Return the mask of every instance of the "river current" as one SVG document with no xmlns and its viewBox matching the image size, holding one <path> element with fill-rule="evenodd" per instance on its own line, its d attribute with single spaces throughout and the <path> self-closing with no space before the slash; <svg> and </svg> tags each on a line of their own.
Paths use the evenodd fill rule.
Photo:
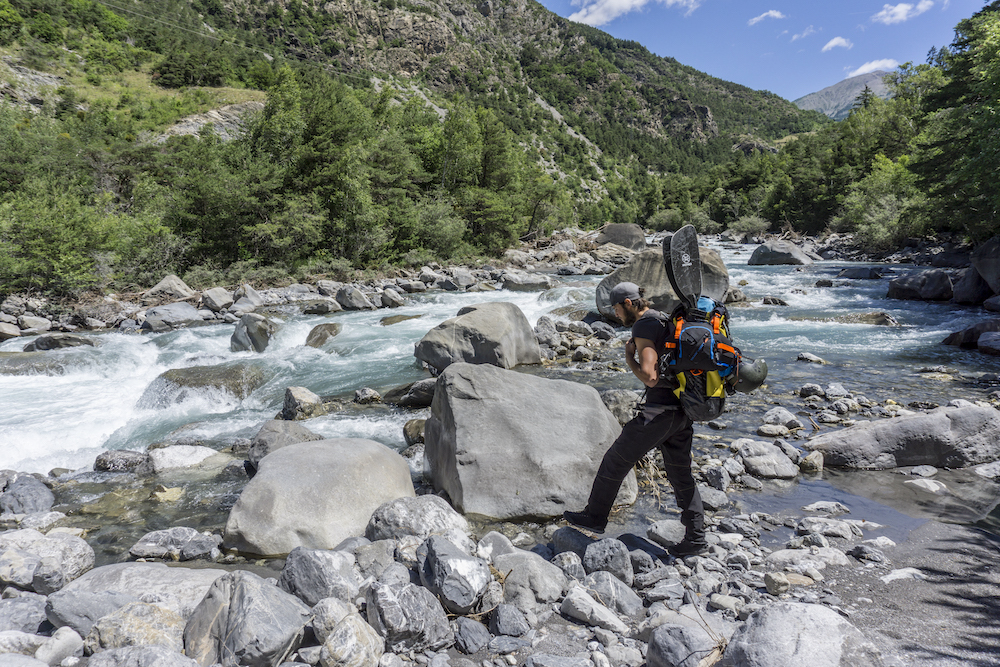
<svg viewBox="0 0 1000 667">
<path fill-rule="evenodd" d="M 368 386 L 380 391 L 427 377 L 413 357 L 413 345 L 429 330 L 465 306 L 486 301 L 509 301 L 518 305 L 533 325 L 544 314 L 576 308 L 593 309 L 597 277 L 574 277 L 547 292 L 437 292 L 410 296 L 407 306 L 389 311 L 342 312 L 329 316 L 287 313 L 277 334 L 264 354 L 230 352 L 231 325 L 205 326 L 152 335 L 99 334 L 99 346 L 47 352 L 64 357 L 64 375 L 0 376 L 0 468 L 43 473 L 55 468 L 86 469 L 104 449 L 144 449 L 152 443 L 188 437 L 221 448 L 238 437 L 251 438 L 260 424 L 280 411 L 286 386 L 303 386 L 320 395 L 352 395 L 355 389 Z M 805 383 L 841 383 L 849 390 L 877 401 L 946 403 L 956 398 L 981 401 L 993 388 L 979 377 L 1000 372 L 1000 359 L 940 344 L 947 335 L 986 318 L 985 310 L 957 305 L 885 299 L 889 280 L 913 267 L 879 265 L 889 273 L 879 280 L 846 280 L 835 277 L 842 268 L 865 265 L 834 261 L 818 262 L 809 267 L 746 265 L 755 246 L 710 244 L 721 252 L 734 286 L 743 281 L 748 304 L 731 307 L 732 331 L 745 355 L 766 358 L 770 369 L 767 388 L 754 398 L 753 405 L 781 404 L 795 411 L 793 393 Z M 153 380 L 167 369 L 217 364 L 253 359 L 266 368 L 270 379 L 242 401 L 222 392 L 191 392 L 184 400 L 166 407 L 148 408 L 139 399 Z M 309 420 L 308 428 L 326 437 L 368 437 L 397 449 L 403 449 L 402 425 L 415 413 L 401 410 L 352 411 Z M 752 435 L 764 410 L 750 410 L 745 396 L 733 400 L 735 429 L 711 437 L 725 441 Z M 330 320 L 343 324 L 342 332 L 323 350 L 303 346 L 311 327 Z M 805 498 L 834 492 L 836 473 L 812 493 L 801 483 L 790 491 L 778 489 L 748 504 L 767 510 L 769 499 L 789 492 Z M 895 327 L 836 322 L 834 317 L 886 312 L 901 324 Z M 0 343 L 0 352 L 17 352 L 32 339 L 21 338 Z M 638 389 L 639 384 L 624 370 L 611 383 Z M 800 352 L 814 353 L 829 363 L 820 365 L 795 360 Z M 381 322 L 387 315 L 411 315 L 416 317 L 387 326 Z M 762 305 L 764 296 L 778 297 L 789 305 Z M 834 287 L 815 287 L 817 279 L 832 279 Z M 855 486 L 864 483 L 864 473 L 850 476 Z M 572 372 L 547 369 L 546 375 Z"/>
</svg>

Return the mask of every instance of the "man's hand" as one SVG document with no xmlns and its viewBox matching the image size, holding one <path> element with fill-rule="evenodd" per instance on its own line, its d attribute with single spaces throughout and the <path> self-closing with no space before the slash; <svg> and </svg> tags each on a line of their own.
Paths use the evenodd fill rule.
<svg viewBox="0 0 1000 667">
<path fill-rule="evenodd" d="M 625 345 L 625 350 L 627 359 L 631 360 L 635 360 L 636 351 L 637 347 L 634 338 L 630 338 Z"/>
</svg>

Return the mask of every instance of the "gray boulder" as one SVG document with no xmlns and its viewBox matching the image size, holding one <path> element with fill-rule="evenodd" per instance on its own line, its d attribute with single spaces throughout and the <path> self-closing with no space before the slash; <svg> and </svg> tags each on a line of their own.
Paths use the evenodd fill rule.
<svg viewBox="0 0 1000 667">
<path fill-rule="evenodd" d="M 380 659 L 384 652 L 385 643 L 380 635 L 357 613 L 350 613 L 344 617 L 326 637 L 319 655 L 319 662 L 322 667 L 373 667 L 380 664 Z"/>
<path fill-rule="evenodd" d="M 643 612 L 643 601 L 627 584 L 610 572 L 606 571 L 596 571 L 588 575 L 583 582 L 589 593 L 604 604 L 618 613 L 628 616 L 635 616 Z"/>
<path fill-rule="evenodd" d="M 501 279 L 503 289 L 511 291 L 541 291 L 553 288 L 557 285 L 557 281 L 545 274 L 520 271 L 505 271 Z"/>
<path fill-rule="evenodd" d="M 541 364 L 540 349 L 530 324 L 517 306 L 506 302 L 494 302 L 461 308 L 456 317 L 443 322 L 429 332 L 417 343 L 414 353 L 416 358 L 439 370 L 443 370 L 453 363 L 460 362 L 479 364 L 490 364 L 507 369 L 523 364 Z"/>
<path fill-rule="evenodd" d="M 205 307 L 214 312 L 218 313 L 226 310 L 234 304 L 233 292 L 221 287 L 214 287 L 202 293 L 202 302 Z"/>
<path fill-rule="evenodd" d="M 449 366 L 439 378 L 431 415 L 425 426 L 425 455 L 434 487 L 446 491 L 458 511 L 499 519 L 536 516 L 559 516 L 566 507 L 582 507 L 602 457 L 622 429 L 593 387 L 561 380 L 550 380 L 488 366 L 460 363 Z M 637 487 L 631 471 L 619 499 L 633 503 Z"/>
<path fill-rule="evenodd" d="M 953 288 L 950 276 L 946 271 L 939 269 L 934 269 L 892 279 L 889 283 L 887 298 L 893 299 L 910 300 L 946 301 L 953 298 Z"/>
<path fill-rule="evenodd" d="M 316 605 L 321 599 L 332 598 L 351 604 L 359 593 L 361 582 L 354 569 L 355 557 L 347 552 L 297 547 L 289 553 L 277 582 L 279 588 L 297 597 L 311 607 Z"/>
<path fill-rule="evenodd" d="M 152 470 L 148 453 L 129 450 L 111 450 L 100 453 L 95 459 L 94 470 L 105 472 L 132 472 L 138 474 L 146 474 Z"/>
<path fill-rule="evenodd" d="M 810 265 L 814 262 L 806 253 L 789 241 L 776 240 L 766 242 L 755 249 L 747 263 L 751 266 L 770 265 Z"/>
<path fill-rule="evenodd" d="M 436 378 L 426 378 L 388 391 L 383 397 L 383 402 L 409 408 L 417 408 L 430 407 L 436 388 Z"/>
<path fill-rule="evenodd" d="M 303 387 L 287 387 L 285 391 L 281 418 L 290 421 L 313 418 L 327 414 L 328 410 L 324 404 L 322 398 L 307 388 Z"/>
<path fill-rule="evenodd" d="M 181 653 L 162 646 L 131 646 L 103 651 L 90 657 L 87 667 L 200 667 L 199 663 Z"/>
<path fill-rule="evenodd" d="M 1000 332 L 988 332 L 980 336 L 977 344 L 977 348 L 980 352 L 994 356 L 1000 356 Z"/>
<path fill-rule="evenodd" d="M 486 562 L 471 556 L 442 536 L 430 536 L 417 551 L 419 573 L 422 584 L 439 598 L 448 611 L 457 614 L 468 614 L 475 609 L 493 578 Z"/>
<path fill-rule="evenodd" d="M 657 627 L 651 634 L 647 654 L 647 663 L 649 667 L 699 667 L 704 664 L 716 664 L 711 658 L 717 658 L 721 651 L 718 649 L 719 643 L 706 628 L 669 623 L 665 623 Z"/>
<path fill-rule="evenodd" d="M 16 323 L 0 322 L 0 342 L 21 336 L 21 332 L 19 327 Z"/>
<path fill-rule="evenodd" d="M 460 617 L 456 619 L 455 628 L 455 645 L 457 649 L 463 653 L 471 655 L 476 653 L 487 645 L 491 639 L 490 632 L 483 624 L 468 617 Z"/>
<path fill-rule="evenodd" d="M 882 273 L 881 269 L 874 267 L 852 267 L 841 270 L 837 275 L 838 278 L 851 279 L 874 280 L 882 278 Z"/>
<path fill-rule="evenodd" d="M 192 392 L 224 391 L 241 400 L 246 398 L 256 389 L 263 385 L 269 377 L 269 373 L 256 363 L 242 362 L 236 362 L 209 366 L 195 366 L 167 370 L 154 379 L 139 398 L 138 406 L 144 408 L 158 408 L 181 402 L 191 397 Z"/>
<path fill-rule="evenodd" d="M 221 539 L 218 535 L 202 533 L 193 528 L 179 526 L 147 533 L 130 549 L 129 553 L 132 558 L 162 558 L 179 561 L 186 561 L 198 559 L 207 559 L 214 560 L 220 556 Z"/>
<path fill-rule="evenodd" d="M 569 580 L 560 568 L 535 553 L 519 550 L 514 553 L 502 554 L 493 559 L 494 568 L 498 571 L 506 574 L 504 581 L 504 600 L 526 613 L 536 614 L 542 611 L 561 598 L 569 585 Z"/>
<path fill-rule="evenodd" d="M 143 293 L 143 299 L 156 298 L 161 298 L 186 299 L 196 296 L 197 292 L 192 289 L 181 279 L 175 275 L 171 274 L 166 276 L 152 288 Z"/>
<path fill-rule="evenodd" d="M 770 479 L 794 479 L 798 473 L 798 468 L 780 448 L 769 443 L 744 439 L 734 442 L 734 446 L 738 446 L 738 453 L 747 472 L 755 477 Z"/>
<path fill-rule="evenodd" d="M 954 284 L 953 293 L 953 301 L 960 304 L 971 305 L 980 305 L 994 295 L 994 291 L 974 267 L 969 267 L 962 273 L 962 277 Z"/>
<path fill-rule="evenodd" d="M 98 619 L 93 625 L 84 642 L 85 653 L 92 654 L 105 650 L 140 645 L 160 645 L 180 653 L 183 649 L 184 619 L 175 612 L 149 603 L 134 601 Z"/>
<path fill-rule="evenodd" d="M 54 334 L 45 334 L 40 336 L 23 348 L 23 352 L 43 351 L 76 347 L 89 346 L 94 347 L 98 344 L 91 338 L 81 335 L 66 333 L 56 333 Z"/>
<path fill-rule="evenodd" d="M 59 590 L 94 566 L 95 556 L 93 549 L 81 538 L 63 533 L 44 535 L 33 529 L 21 529 L 0 533 L 0 583 L 46 595 Z"/>
<path fill-rule="evenodd" d="M 425 588 L 411 584 L 397 586 L 374 582 L 366 591 L 366 608 L 367 620 L 385 640 L 386 649 L 392 653 L 419 652 L 429 650 L 437 651 L 454 644 L 454 635 L 444 610 L 432 593 Z"/>
<path fill-rule="evenodd" d="M 257 474 L 247 485 L 231 511 L 225 528 L 224 545 L 243 552 L 262 555 L 286 554 L 298 546 L 332 549 L 345 539 L 363 533 L 373 511 L 385 502 L 414 493 L 407 463 L 399 454 L 377 442 L 361 439 L 331 439 L 289 445 L 270 454 L 259 461 Z"/>
<path fill-rule="evenodd" d="M 972 265 L 989 286 L 994 293 L 1000 293 L 1000 236 L 994 236 L 974 251 L 971 256 Z"/>
<path fill-rule="evenodd" d="M 97 620 L 130 603 L 139 601 L 135 594 L 110 591 L 91 592 L 87 591 L 76 591 L 65 588 L 48 596 L 45 601 L 45 614 L 50 623 L 56 627 L 69 627 L 81 636 L 86 637 Z"/>
<path fill-rule="evenodd" d="M 338 303 L 346 310 L 369 310 L 377 308 L 358 288 L 351 285 L 345 285 L 338 289 L 335 297 Z"/>
<path fill-rule="evenodd" d="M 984 333 L 993 332 L 1000 332 L 1000 318 L 993 318 L 993 319 L 982 321 L 964 330 L 950 334 L 942 343 L 946 345 L 956 345 L 965 348 L 974 348 L 978 346 L 979 339 Z"/>
<path fill-rule="evenodd" d="M 885 421 L 867 422 L 815 437 L 803 445 L 806 449 L 822 452 L 826 466 L 868 469 L 886 469 L 900 466 L 921 465 L 955 468 L 986 463 L 1000 459 L 1000 412 L 992 408 L 969 406 L 965 407 L 941 407 L 926 413 L 905 416 Z"/>
<path fill-rule="evenodd" d="M 644 289 L 645 298 L 651 302 L 653 308 L 668 314 L 679 304 L 679 298 L 674 292 L 668 280 L 660 249 L 648 249 L 636 255 L 601 281 L 596 290 L 596 305 L 599 312 L 607 318 L 617 321 L 610 299 L 610 293 L 614 286 L 622 282 L 632 282 Z M 703 293 L 721 304 L 729 288 L 729 278 L 727 269 L 718 252 L 703 246 L 700 250 L 702 265 Z"/>
<path fill-rule="evenodd" d="M 52 612 L 61 618 L 69 614 L 85 600 L 101 600 L 100 596 L 88 598 L 82 595 L 74 600 L 69 595 L 90 594 L 114 594 L 156 601 L 157 606 L 174 611 L 183 618 L 188 618 L 202 599 L 213 582 L 226 572 L 216 569 L 169 567 L 162 563 L 143 563 L 134 562 L 107 565 L 91 570 L 65 586 L 59 593 L 61 602 L 52 606 Z M 108 604 L 115 604 L 125 598 L 114 598 L 103 601 Z M 78 631 L 80 627 L 72 626 Z"/>
<path fill-rule="evenodd" d="M 442 536 L 467 553 L 472 553 L 474 546 L 470 537 L 471 529 L 466 518 L 454 510 L 444 499 L 432 494 L 418 496 L 403 497 L 387 502 L 374 511 L 364 531 L 365 537 L 373 542 L 398 539 L 408 536 L 414 536 L 424 540 L 436 535 Z"/>
<path fill-rule="evenodd" d="M 10 513 L 15 514 L 27 514 L 50 511 L 55 501 L 54 494 L 40 480 L 29 474 L 19 474 L 12 482 L 8 483 L 6 488 L 0 495 L 0 514 Z"/>
<path fill-rule="evenodd" d="M 340 333 L 342 326 L 340 323 L 335 322 L 333 323 L 324 323 L 316 326 L 311 329 L 306 340 L 306 345 L 315 348 L 321 348 L 331 339 Z"/>
<path fill-rule="evenodd" d="M 247 459 L 256 467 L 262 458 L 273 452 L 296 443 L 322 440 L 323 436 L 317 435 L 304 426 L 293 421 L 279 420 L 269 420 L 262 425 L 252 440 Z"/>
<path fill-rule="evenodd" d="M 808 665 L 812 667 L 839 667 L 845 665 L 881 666 L 883 662 L 880 651 L 872 644 L 849 622 L 832 609 L 816 604 L 781 602 L 756 611 L 733 635 L 726 647 L 722 664 L 752 667 L 786 667 L 790 665 Z"/>
<path fill-rule="evenodd" d="M 56 630 L 35 652 L 35 657 L 50 666 L 62 664 L 68 658 L 78 658 L 83 655 L 84 647 L 83 638 L 71 628 L 63 627 Z"/>
<path fill-rule="evenodd" d="M 230 339 L 230 347 L 233 352 L 252 351 L 259 353 L 264 351 L 267 347 L 271 338 L 277 330 L 277 326 L 265 317 L 254 313 L 248 313 L 241 316 Z"/>
<path fill-rule="evenodd" d="M 45 611 L 46 603 L 45 597 L 40 595 L 22 595 L 18 597 L 0 600 L 0 632 L 16 631 L 31 634 L 39 634 L 47 620 Z"/>
<path fill-rule="evenodd" d="M 647 246 L 644 231 L 638 224 L 630 223 L 609 223 L 603 227 L 595 242 L 598 245 L 614 244 L 629 249 L 638 251 L 645 250 Z"/>
<path fill-rule="evenodd" d="M 582 563 L 587 573 L 602 571 L 610 572 L 614 576 L 628 585 L 632 585 L 634 578 L 634 571 L 627 546 L 619 540 L 611 538 L 605 538 L 592 543 L 587 546 L 582 559 Z"/>
<path fill-rule="evenodd" d="M 183 633 L 184 653 L 203 666 L 218 663 L 257 666 L 276 666 L 286 660 L 301 644 L 305 626 L 311 617 L 310 609 L 298 599 L 250 572 L 242 570 L 224 574 L 215 581 L 188 621 Z"/>
<path fill-rule="evenodd" d="M 157 333 L 183 327 L 202 320 L 201 314 L 194 306 L 186 302 L 177 302 L 151 308 L 146 311 L 146 318 L 141 327 L 144 331 L 149 331 Z"/>
</svg>

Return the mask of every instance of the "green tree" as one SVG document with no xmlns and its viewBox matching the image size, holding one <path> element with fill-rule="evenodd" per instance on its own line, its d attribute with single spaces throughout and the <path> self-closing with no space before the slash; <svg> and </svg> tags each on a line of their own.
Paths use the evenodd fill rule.
<svg viewBox="0 0 1000 667">
<path fill-rule="evenodd" d="M 20 32 L 23 24 L 23 19 L 13 6 L 11 6 L 8 0 L 0 0 L 0 44 L 5 45 L 9 44 L 15 40 Z"/>
</svg>

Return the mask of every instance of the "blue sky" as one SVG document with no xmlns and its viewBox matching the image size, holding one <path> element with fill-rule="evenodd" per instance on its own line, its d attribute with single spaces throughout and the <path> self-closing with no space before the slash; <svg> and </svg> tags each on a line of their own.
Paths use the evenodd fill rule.
<svg viewBox="0 0 1000 667">
<path fill-rule="evenodd" d="M 713 76 L 757 89 L 769 90 L 791 101 L 848 77 L 878 69 L 891 70 L 903 62 L 925 63 L 929 48 L 950 45 L 954 36 L 954 26 L 986 5 L 983 0 L 911 0 L 899 3 L 869 2 L 858 0 L 825 1 L 755 0 L 540 0 L 548 9 L 564 17 L 602 29 L 617 38 L 635 40 L 657 55 L 668 56 Z"/>
</svg>

